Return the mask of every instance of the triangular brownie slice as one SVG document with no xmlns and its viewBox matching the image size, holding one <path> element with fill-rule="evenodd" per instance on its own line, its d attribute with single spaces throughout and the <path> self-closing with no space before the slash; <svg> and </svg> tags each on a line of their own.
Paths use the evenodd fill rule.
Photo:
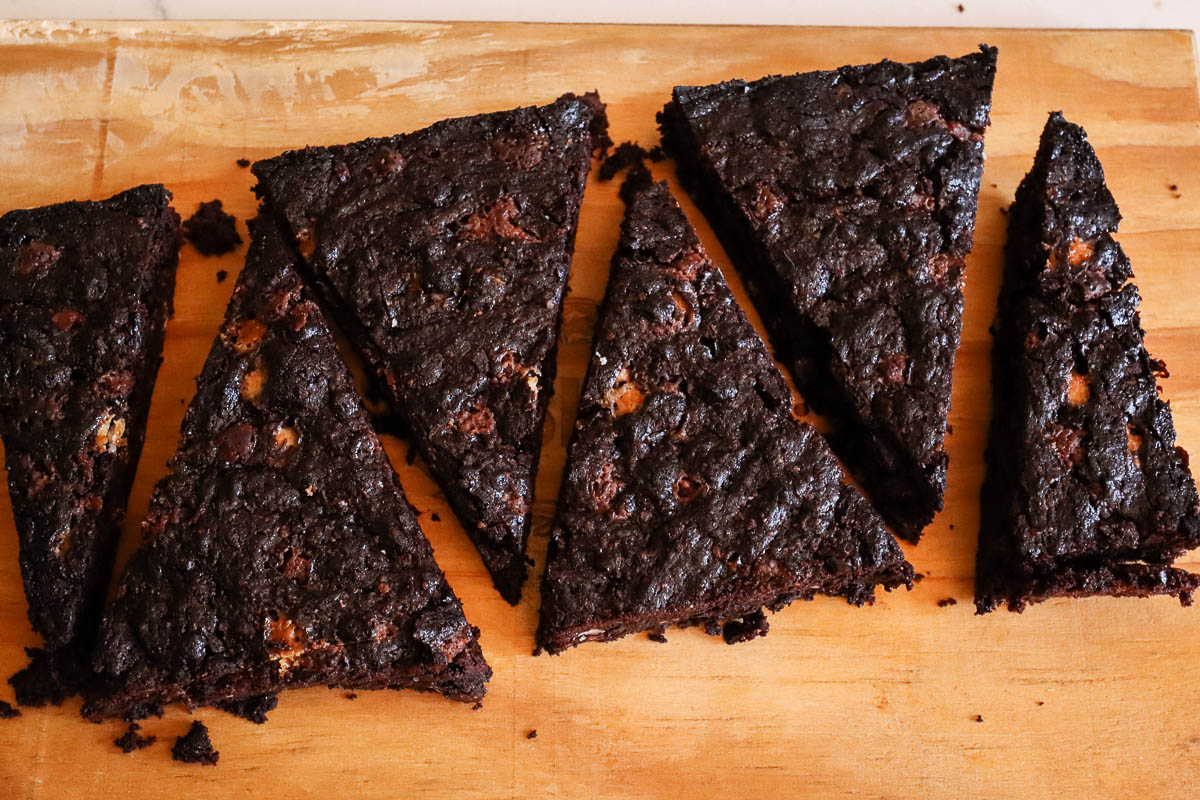
<svg viewBox="0 0 1200 800">
<path fill-rule="evenodd" d="M 0 433 L 4 442 L 14 520 L 19 540 L 19 558 L 33 628 L 44 637 L 46 651 L 34 651 L 35 664 L 12 679 L 22 705 L 56 701 L 72 691 L 93 646 L 131 485 L 142 446 L 147 414 L 159 364 L 166 320 L 170 314 L 178 258 L 179 218 L 170 205 L 171 194 L 160 185 L 145 185 L 97 202 L 72 202 L 6 213 L 0 220 Z"/>
<path fill-rule="evenodd" d="M 518 602 L 527 570 L 526 548 L 544 417 L 554 380 L 556 347 L 579 210 L 593 147 L 605 141 L 606 117 L 596 96 L 566 96 L 549 105 L 447 120 L 414 133 L 346 145 L 293 151 L 253 165 L 259 195 L 290 229 L 300 255 L 422 455 L 479 552 L 498 590 L 509 603 Z"/>
<path fill-rule="evenodd" d="M 1187 604 L 1200 578 L 1169 566 L 1183 551 L 1200 546 L 1200 500 L 1183 449 L 1176 447 L 1171 410 L 1158 396 L 1157 383 L 1167 372 L 1145 349 L 1130 261 L 1113 237 L 1121 217 L 1084 131 L 1055 113 L 1048 120 L 1032 170 L 1021 183 L 1010 212 L 1004 281 L 993 331 L 993 414 L 984 487 L 976 579 L 976 605 L 981 614 L 1005 602 L 1017 612 L 1030 603 L 1061 596 L 1174 594 Z"/>
<path fill-rule="evenodd" d="M 819 432 L 792 417 L 792 399 L 786 383 L 664 183 L 652 184 L 640 169 L 622 187 L 628 207 L 601 312 L 566 469 L 543 581 L 538 646 L 554 654 L 586 640 L 609 640 L 637 631 L 698 624 L 734 643 L 767 632 L 763 606 L 777 610 L 793 600 L 820 594 L 841 595 L 857 605 L 874 599 L 874 585 L 912 586 L 913 570 L 869 503 L 850 485 Z"/>
<path fill-rule="evenodd" d="M 833 425 L 832 444 L 900 535 L 915 541 L 943 503 L 948 459 L 944 447 L 954 361 L 960 338 L 965 257 L 971 248 L 996 58 L 995 48 L 984 47 L 976 54 L 909 64 L 891 62 L 698 87 L 678 87 L 660 117 L 666 148 L 675 156 L 682 179 L 712 223 L 758 305 L 776 349 L 792 372 L 803 397 Z"/>
<path fill-rule="evenodd" d="M 322 316 L 294 270 L 284 237 L 271 220 L 258 220 L 247 261 L 182 423 L 180 448 L 154 492 L 143 528 L 145 539 L 121 577 L 116 598 L 106 611 L 94 663 L 99 676 L 82 713 L 91 718 L 136 714 L 161 703 L 225 704 L 298 686 L 325 684 L 357 688 L 414 688 L 438 691 L 461 700 L 478 700 L 491 673 L 458 601 L 435 561 Z"/>
</svg>

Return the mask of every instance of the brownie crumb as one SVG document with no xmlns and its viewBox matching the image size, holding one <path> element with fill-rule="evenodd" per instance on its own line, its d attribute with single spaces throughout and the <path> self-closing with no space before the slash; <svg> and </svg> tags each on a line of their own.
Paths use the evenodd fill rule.
<svg viewBox="0 0 1200 800">
<path fill-rule="evenodd" d="M 145 748 L 155 743 L 157 737 L 153 735 L 143 735 L 139 734 L 141 727 L 137 722 L 130 722 L 127 729 L 124 734 L 114 740 L 114 744 L 124 753 L 128 754 Z"/>
<path fill-rule="evenodd" d="M 1177 184 L 1170 184 L 1168 188 L 1169 188 L 1169 190 L 1173 192 L 1177 192 L 1178 188 Z"/>
<path fill-rule="evenodd" d="M 482 701 L 477 701 L 472 707 L 472 711 L 477 711 L 482 709 Z"/>
<path fill-rule="evenodd" d="M 349 691 L 344 693 L 344 698 L 347 700 L 356 700 L 358 697 L 357 693 Z"/>
<path fill-rule="evenodd" d="M 667 643 L 668 640 L 664 632 L 660 631 L 653 631 L 649 633 L 647 638 L 651 641 L 658 643 Z"/>
<path fill-rule="evenodd" d="M 433 512 L 432 511 L 431 516 L 432 521 L 436 522 L 440 522 L 441 520 L 440 516 L 437 512 Z"/>
<path fill-rule="evenodd" d="M 942 599 L 937 602 L 938 607 L 942 607 L 942 608 L 956 605 L 957 603 L 956 599 L 952 597 L 948 597 Z"/>
<path fill-rule="evenodd" d="M 215 766 L 219 759 L 219 752 L 213 749 L 207 727 L 199 720 L 193 722 L 187 733 L 177 738 L 176 742 L 172 749 L 172 759 L 185 763 L 197 763 L 211 766 Z"/>
<path fill-rule="evenodd" d="M 959 4 L 958 3 L 957 8 L 958 13 L 964 13 L 965 9 L 964 5 L 963 4 Z"/>
<path fill-rule="evenodd" d="M 955 529 L 955 525 L 952 523 L 950 524 L 949 525 L 949 530 L 953 530 Z"/>
<path fill-rule="evenodd" d="M 217 704 L 217 707 L 226 712 L 257 724 L 264 724 L 267 720 L 267 713 L 274 710 L 279 702 L 276 694 L 262 694 L 233 700 Z"/>
<path fill-rule="evenodd" d="M 227 279 L 228 275 L 228 271 L 223 269 L 216 271 L 216 279 L 218 283 L 222 283 Z"/>
<path fill-rule="evenodd" d="M 610 153 L 606 156 L 599 170 L 599 180 L 604 181 L 610 180 L 622 171 L 635 165 L 643 165 L 646 160 L 657 162 L 662 160 L 665 154 L 660 144 L 648 150 L 633 142 L 627 141 L 619 145 Z"/>
<path fill-rule="evenodd" d="M 526 739 L 531 740 L 538 738 L 538 731 L 535 729 L 531 729 L 526 735 Z"/>
<path fill-rule="evenodd" d="M 982 716 L 978 714 L 973 717 L 973 721 L 977 723 L 981 723 L 983 722 L 983 718 Z"/>
<path fill-rule="evenodd" d="M 243 242 L 236 228 L 236 218 L 224 211 L 220 198 L 200 204 L 196 212 L 181 224 L 185 238 L 201 253 L 207 256 L 218 256 L 232 251 Z"/>
<path fill-rule="evenodd" d="M 1040 706 L 1044 706 L 1044 701 L 1039 701 L 1036 701 L 1036 705 L 1040 707 Z"/>
<path fill-rule="evenodd" d="M 917 572 L 919 573 L 914 573 L 913 578 L 914 583 L 919 583 L 923 581 L 927 577 L 928 573 L 921 573 Z"/>
<path fill-rule="evenodd" d="M 9 719 L 21 716 L 21 712 L 12 706 L 7 701 L 0 700 L 0 719 Z"/>
<path fill-rule="evenodd" d="M 250 166 L 251 162 L 248 158 L 240 158 L 236 160 L 237 167 L 246 168 Z"/>
</svg>

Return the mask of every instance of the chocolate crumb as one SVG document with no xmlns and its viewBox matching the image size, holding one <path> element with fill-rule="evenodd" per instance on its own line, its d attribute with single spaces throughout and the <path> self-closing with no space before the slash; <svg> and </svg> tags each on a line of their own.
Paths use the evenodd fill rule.
<svg viewBox="0 0 1200 800">
<path fill-rule="evenodd" d="M 663 632 L 654 631 L 649 633 L 647 638 L 651 641 L 658 643 L 667 643 L 667 638 Z"/>
<path fill-rule="evenodd" d="M 199 720 L 193 722 L 187 733 L 177 738 L 172 750 L 172 759 L 185 763 L 195 763 L 212 766 L 216 765 L 219 759 L 219 752 L 213 749 L 207 727 Z"/>
<path fill-rule="evenodd" d="M 482 709 L 482 701 L 478 701 L 472 706 L 472 710 L 477 711 L 481 709 Z"/>
<path fill-rule="evenodd" d="M 222 283 L 227 279 L 228 275 L 228 271 L 223 269 L 216 271 L 216 279 L 218 283 Z"/>
<path fill-rule="evenodd" d="M 964 13 L 965 9 L 964 5 L 963 4 L 959 4 L 958 3 L 957 8 L 958 13 Z"/>
<path fill-rule="evenodd" d="M 648 150 L 635 143 L 626 141 L 616 147 L 604 160 L 599 171 L 599 180 L 604 181 L 610 180 L 623 170 L 636 165 L 643 165 L 646 160 L 657 162 L 662 160 L 665 155 L 660 145 Z"/>
<path fill-rule="evenodd" d="M 973 720 L 977 723 L 981 723 L 983 722 L 983 718 L 982 716 L 977 714 L 973 718 Z"/>
<path fill-rule="evenodd" d="M 21 712 L 12 706 L 7 701 L 0 700 L 0 719 L 9 719 L 21 716 Z"/>
<path fill-rule="evenodd" d="M 264 724 L 267 720 L 267 713 L 274 710 L 278 704 L 277 694 L 262 694 L 228 701 L 216 704 L 219 709 L 257 724 Z"/>
<path fill-rule="evenodd" d="M 202 254 L 208 256 L 218 256 L 232 251 L 243 242 L 236 228 L 236 218 L 223 210 L 222 201 L 217 199 L 207 202 L 202 202 L 193 215 L 182 223 L 183 235 Z"/>
<path fill-rule="evenodd" d="M 1037 706 L 1044 706 L 1044 701 L 1037 700 L 1036 703 Z"/>
<path fill-rule="evenodd" d="M 358 696 L 356 692 L 348 691 L 344 693 L 344 698 L 347 700 L 356 700 Z"/>
<path fill-rule="evenodd" d="M 531 729 L 526 735 L 526 739 L 531 740 L 536 739 L 538 735 L 538 731 L 535 729 Z"/>
<path fill-rule="evenodd" d="M 942 599 L 937 602 L 938 607 L 942 607 L 942 608 L 956 605 L 957 603 L 956 599 L 952 597 L 948 597 Z"/>
<path fill-rule="evenodd" d="M 240 158 L 236 160 L 236 165 L 242 168 L 247 168 L 250 166 L 251 162 L 248 158 Z"/>
<path fill-rule="evenodd" d="M 441 520 L 440 516 L 437 512 L 433 512 L 432 511 L 431 516 L 432 521 L 436 522 L 440 522 Z"/>
<path fill-rule="evenodd" d="M 126 754 L 148 747 L 156 742 L 156 736 L 152 735 L 141 735 L 137 732 L 142 728 L 137 722 L 130 722 L 126 731 L 119 737 L 114 740 L 114 744 Z"/>
</svg>

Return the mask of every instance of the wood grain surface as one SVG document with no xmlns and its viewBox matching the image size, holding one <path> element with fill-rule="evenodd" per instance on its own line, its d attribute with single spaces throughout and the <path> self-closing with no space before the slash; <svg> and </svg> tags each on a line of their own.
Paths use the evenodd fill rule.
<svg viewBox="0 0 1200 800">
<path fill-rule="evenodd" d="M 361 692 L 356 700 L 323 688 L 286 693 L 264 727 L 201 708 L 222 759 L 216 769 L 175 764 L 168 748 L 190 721 L 181 707 L 144 724 L 159 744 L 127 756 L 111 744 L 121 726 L 82 722 L 77 700 L 0 723 L 0 797 L 727 797 L 1081 797 L 1178 796 L 1200 780 L 1200 609 L 1182 609 L 1174 599 L 1058 601 L 1015 614 L 974 615 L 971 598 L 983 446 L 990 407 L 988 354 L 1007 204 L 1031 159 L 1048 110 L 1058 109 L 1088 129 L 1126 218 L 1120 237 L 1135 264 L 1150 352 L 1167 360 L 1174 377 L 1165 382 L 1182 445 L 1200 453 L 1200 118 L 1192 38 L 1188 33 L 581 26 L 498 24 L 0 23 L 0 210 L 108 195 L 140 182 L 164 181 L 184 216 L 215 196 L 242 220 L 254 213 L 250 172 L 234 164 L 305 144 L 328 144 L 416 129 L 444 117 L 506 108 L 596 88 L 608 103 L 614 138 L 657 142 L 654 117 L 674 85 L 970 51 L 982 40 L 1000 47 L 1000 57 L 974 252 L 969 259 L 965 324 L 955 379 L 947 507 L 908 555 L 925 581 L 861 610 L 827 598 L 795 605 L 772 617 L 769 637 L 732 648 L 695 630 L 669 632 L 667 645 L 634 636 L 614 644 L 586 645 L 559 657 L 530 656 L 538 599 L 536 578 L 517 609 L 502 602 L 442 497 L 420 464 L 406 466 L 402 442 L 386 440 L 401 479 L 496 672 L 482 710 L 411 692 Z M 176 302 L 122 547 L 122 561 L 134 545 L 150 491 L 175 446 L 178 425 L 234 282 L 214 275 L 238 270 L 245 250 L 215 260 L 183 248 Z M 591 181 L 585 197 L 541 471 L 531 552 L 540 567 L 598 300 L 602 294 L 621 212 L 615 185 Z M 7 493 L 0 491 L 0 676 L 23 666 L 22 647 L 38 643 L 27 622 Z M 682 195 L 686 211 L 743 302 L 745 294 L 709 228 Z M 666 161 L 654 173 L 675 180 Z"/>
</svg>

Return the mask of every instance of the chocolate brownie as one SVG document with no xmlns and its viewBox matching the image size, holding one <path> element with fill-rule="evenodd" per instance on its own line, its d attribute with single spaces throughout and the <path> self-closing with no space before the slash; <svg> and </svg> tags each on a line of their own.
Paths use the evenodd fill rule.
<svg viewBox="0 0 1200 800">
<path fill-rule="evenodd" d="M 942 56 L 914 65 L 890 62 L 697 87 L 680 85 L 659 118 L 665 147 L 676 159 L 681 179 L 711 221 L 753 296 L 779 355 L 791 371 L 804 398 L 832 425 L 831 443 L 899 534 L 914 541 L 943 504 L 948 458 L 944 447 L 955 354 L 960 341 L 965 256 L 971 248 L 997 50 L 983 45 L 980 52 L 955 59 Z"/>
<path fill-rule="evenodd" d="M 178 737 L 172 749 L 172 759 L 184 763 L 194 763 L 211 766 L 215 766 L 218 762 L 220 754 L 212 746 L 207 727 L 201 721 L 193 721 L 189 729 L 185 734 Z"/>
<path fill-rule="evenodd" d="M 21 704 L 56 702 L 72 692 L 95 636 L 131 484 L 143 442 L 145 422 L 160 358 L 166 319 L 170 316 L 178 254 L 179 218 L 170 205 L 171 195 L 162 185 L 145 185 L 97 202 L 70 202 L 8 213 L 0 218 L 0 434 L 4 442 L 14 520 L 19 542 L 19 559 L 33 629 L 42 635 L 47 649 L 30 652 L 40 667 L 17 674 L 13 681 Z"/>
<path fill-rule="evenodd" d="M 289 227 L 299 254 L 377 379 L 379 387 L 420 452 L 478 550 L 501 595 L 516 604 L 527 572 L 526 548 L 545 412 L 554 382 L 557 341 L 580 204 L 594 146 L 605 144 L 606 117 L 597 96 L 565 96 L 549 105 L 447 120 L 414 133 L 335 147 L 308 148 L 256 163 L 252 168 L 267 208 Z"/>
<path fill-rule="evenodd" d="M 144 540 L 120 578 L 116 597 L 106 610 L 94 663 L 98 676 L 82 712 L 91 719 L 115 716 L 148 703 L 227 704 L 293 687 L 322 684 L 359 688 L 413 688 L 438 691 L 465 702 L 482 698 L 490 671 L 457 599 L 432 556 L 323 317 L 295 271 L 283 235 L 271 220 L 260 219 L 253 230 L 250 252 L 184 418 L 179 449 L 155 489 L 142 527 Z"/>
<path fill-rule="evenodd" d="M 608 641 L 637 631 L 701 624 L 733 644 L 766 633 L 764 606 L 773 610 L 818 593 L 843 596 L 856 605 L 874 600 L 874 585 L 912 587 L 913 570 L 883 523 L 859 491 L 843 482 L 844 474 L 818 431 L 792 417 L 792 397 L 783 377 L 664 183 L 651 184 L 645 170 L 636 167 L 622 190 L 628 206 L 598 324 L 545 566 L 537 646 L 553 654 L 588 640 Z"/>
<path fill-rule="evenodd" d="M 217 256 L 231 252 L 243 243 L 236 226 L 236 218 L 223 210 L 223 204 L 219 198 L 211 201 L 200 203 L 195 213 L 182 223 L 182 229 L 185 237 L 201 254 L 208 256 Z"/>
<path fill-rule="evenodd" d="M 1163 364 L 1147 355 L 1138 311 L 1139 297 L 1129 259 L 1114 238 L 1120 215 L 1099 162 L 1083 130 L 1056 113 L 1050 116 L 1032 169 L 1021 183 L 1010 211 L 1004 277 L 993 333 L 993 415 L 987 456 L 976 577 L 976 607 L 983 614 L 1006 602 L 1014 612 L 1051 597 L 1098 595 L 1139 596 L 1170 593 L 1188 604 L 1200 578 L 1170 566 L 1177 555 L 1200 545 L 1200 500 L 1183 449 L 1176 447 L 1171 410 L 1158 396 L 1157 381 L 1167 375 Z"/>
</svg>

